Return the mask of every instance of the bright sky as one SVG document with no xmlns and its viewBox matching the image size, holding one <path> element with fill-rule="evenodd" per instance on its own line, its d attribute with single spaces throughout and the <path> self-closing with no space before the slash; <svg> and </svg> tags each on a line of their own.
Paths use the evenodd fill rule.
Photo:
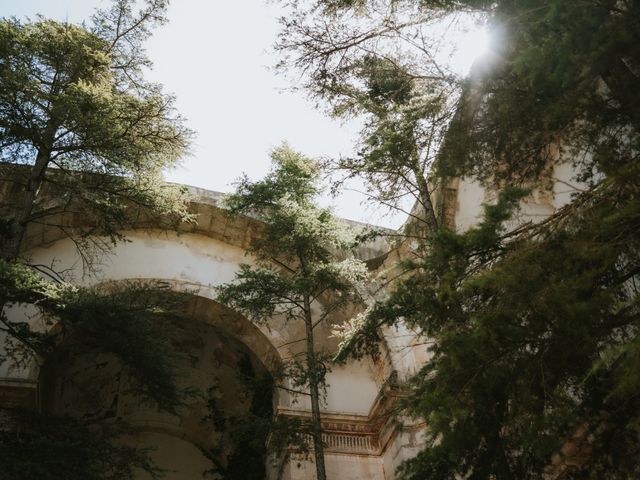
<svg viewBox="0 0 640 480">
<path fill-rule="evenodd" d="M 350 153 L 358 130 L 357 123 L 345 124 L 332 120 L 316 109 L 302 94 L 286 91 L 287 82 L 269 69 L 277 60 L 269 51 L 279 30 L 277 19 L 282 12 L 280 7 L 263 0 L 223 1 L 215 0 L 173 0 L 169 12 L 169 23 L 158 30 L 148 44 L 148 52 L 155 66 L 149 78 L 164 84 L 165 90 L 177 95 L 177 108 L 197 135 L 191 157 L 185 159 L 181 167 L 167 174 L 168 180 L 223 192 L 232 191 L 232 182 L 245 172 L 255 179 L 260 178 L 270 167 L 269 150 L 286 140 L 293 148 L 311 156 L 336 156 Z M 33 17 L 38 14 L 54 19 L 78 22 L 88 18 L 96 7 L 105 4 L 105 0 L 1 0 L 0 16 Z M 402 216 L 385 216 L 371 207 L 362 207 L 360 195 L 348 192 L 332 202 L 339 216 L 380 225 L 397 227 L 404 221 Z M 462 72 L 467 71 L 472 62 L 486 47 L 486 34 L 478 29 L 460 36 L 457 63 Z"/>
</svg>

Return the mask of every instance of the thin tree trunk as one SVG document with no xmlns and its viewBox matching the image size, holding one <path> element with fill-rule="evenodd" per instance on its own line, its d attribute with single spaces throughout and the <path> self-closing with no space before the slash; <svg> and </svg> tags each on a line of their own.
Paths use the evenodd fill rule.
<svg viewBox="0 0 640 480">
<path fill-rule="evenodd" d="M 12 260 L 18 257 L 23 237 L 26 231 L 27 224 L 33 210 L 34 203 L 41 185 L 43 177 L 50 159 L 49 153 L 38 150 L 35 164 L 31 169 L 25 188 L 22 192 L 17 202 L 18 206 L 6 237 L 1 239 L 0 252 L 1 258 L 6 261 Z M 38 353 L 37 349 L 28 340 L 4 314 L 4 309 L 8 300 L 4 294 L 0 296 L 0 313 L 2 317 L 1 322 L 8 336 L 12 337 L 31 349 L 33 353 Z"/>
<path fill-rule="evenodd" d="M 16 203 L 17 207 L 8 233 L 2 244 L 1 253 L 3 260 L 11 260 L 15 258 L 19 255 L 20 247 L 30 218 L 34 207 L 35 202 L 42 184 L 44 176 L 50 160 L 50 154 L 49 150 L 40 148 L 37 153 L 35 165 L 30 170 L 25 187 Z"/>
<path fill-rule="evenodd" d="M 429 231 L 428 233 L 434 233 L 438 228 L 438 222 L 431 198 L 431 191 L 423 169 L 416 158 L 413 169 L 417 184 L 419 201 L 424 209 L 425 221 Z"/>
<path fill-rule="evenodd" d="M 309 383 L 312 412 L 312 434 L 317 477 L 317 480 L 326 480 L 326 473 L 324 459 L 324 447 L 322 439 L 322 428 L 320 412 L 319 389 L 318 367 L 314 349 L 313 334 L 313 326 L 311 314 L 311 307 L 309 297 L 305 295 L 304 300 L 304 308 L 306 333 L 307 361 L 310 381 Z"/>
<path fill-rule="evenodd" d="M 631 121 L 636 128 L 640 128 L 640 101 L 637 94 L 640 83 L 640 78 L 628 67 L 620 56 L 613 56 L 608 61 L 606 67 L 601 75 L 607 86 L 615 99 L 619 102 L 621 110 L 628 115 Z"/>
</svg>

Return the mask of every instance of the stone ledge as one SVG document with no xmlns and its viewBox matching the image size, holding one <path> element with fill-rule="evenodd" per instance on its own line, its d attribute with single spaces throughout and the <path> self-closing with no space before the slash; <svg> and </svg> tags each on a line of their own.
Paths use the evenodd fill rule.
<svg viewBox="0 0 640 480">
<path fill-rule="evenodd" d="M 19 408 L 32 409 L 36 407 L 37 403 L 37 381 L 26 379 L 1 378 L 0 381 L 0 408 Z"/>
<path fill-rule="evenodd" d="M 403 397 L 396 386 L 387 386 L 379 394 L 367 415 L 350 414 L 338 412 L 322 412 L 322 418 L 323 440 L 326 452 L 353 455 L 361 455 L 378 457 L 382 456 L 390 443 L 400 431 L 413 430 L 425 427 L 423 423 L 412 425 L 401 425 L 393 421 L 398 399 Z M 278 407 L 278 414 L 286 417 L 304 419 L 311 419 L 311 412 L 307 410 L 301 410 L 283 407 Z"/>
</svg>

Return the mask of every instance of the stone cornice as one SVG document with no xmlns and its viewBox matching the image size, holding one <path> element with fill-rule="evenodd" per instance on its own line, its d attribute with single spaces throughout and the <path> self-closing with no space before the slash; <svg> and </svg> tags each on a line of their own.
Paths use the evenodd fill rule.
<svg viewBox="0 0 640 480">
<path fill-rule="evenodd" d="M 32 409 L 36 407 L 37 403 L 37 396 L 38 386 L 36 381 L 28 379 L 10 378 L 0 378 L 0 409 L 14 408 L 27 409 Z"/>
<path fill-rule="evenodd" d="M 394 385 L 385 385 L 377 397 L 367 415 L 362 415 L 337 412 L 321 412 L 322 421 L 323 437 L 326 453 L 374 456 L 381 456 L 400 430 L 422 428 L 424 424 L 408 425 L 402 424 L 398 420 L 398 400 L 404 396 L 400 389 Z M 290 418 L 311 419 L 311 411 L 282 407 L 278 407 L 278 414 Z"/>
</svg>

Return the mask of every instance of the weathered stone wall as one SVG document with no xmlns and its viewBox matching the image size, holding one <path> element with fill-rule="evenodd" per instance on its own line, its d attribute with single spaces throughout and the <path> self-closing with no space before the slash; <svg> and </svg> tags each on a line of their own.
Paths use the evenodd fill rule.
<svg viewBox="0 0 640 480">
<path fill-rule="evenodd" d="M 241 264 L 253 261 L 246 249 L 261 230 L 260 221 L 248 218 L 230 219 L 219 207 L 221 195 L 194 189 L 192 210 L 198 215 L 196 223 L 183 225 L 179 233 L 152 228 L 147 223 L 124 233 L 128 241 L 117 244 L 111 252 L 98 259 L 96 271 L 86 272 L 74 244 L 55 228 L 34 226 L 28 232 L 24 256 L 34 263 L 52 265 L 78 284 L 97 285 L 107 282 L 146 279 L 164 281 L 169 288 L 184 292 L 193 298 L 181 313 L 186 326 L 181 344 L 193 360 L 193 365 L 185 365 L 185 381 L 206 392 L 213 382 L 221 396 L 216 400 L 224 407 L 226 401 L 242 406 L 232 375 L 235 351 L 246 351 L 262 369 L 273 371 L 282 360 L 299 354 L 304 347 L 302 328 L 275 318 L 269 328 L 256 326 L 240 315 L 215 303 L 215 287 L 233 280 Z M 89 356 L 63 368 L 41 368 L 37 360 L 25 368 L 7 364 L 0 366 L 0 402 L 7 406 L 20 405 L 67 413 L 122 416 L 142 427 L 143 435 L 134 441 L 157 448 L 155 456 L 160 466 L 169 469 L 168 479 L 200 478 L 199 473 L 212 463 L 201 454 L 201 448 L 210 448 L 215 440 L 215 430 L 203 422 L 203 400 L 174 415 L 141 408 L 137 401 L 122 394 L 116 381 L 119 374 L 118 365 Z M 395 369 L 387 357 L 376 362 L 366 359 L 334 367 L 327 377 L 328 388 L 324 412 L 328 448 L 327 465 L 330 479 L 357 478 L 379 480 L 392 477 L 398 455 L 385 461 L 386 446 L 396 445 L 396 436 L 389 427 L 389 403 L 395 398 L 386 392 L 388 376 Z M 288 415 L 304 417 L 310 413 L 304 396 L 295 398 L 286 392 L 274 392 L 274 407 Z M 313 466 L 304 459 L 294 459 L 276 471 L 281 479 L 312 478 Z M 358 253 L 363 259 L 379 263 L 376 259 L 386 254 L 386 243 L 379 241 L 361 249 Z M 338 340 L 330 336 L 331 328 L 330 324 L 318 330 L 318 347 L 334 351 Z M 13 313 L 41 329 L 38 318 L 19 308 Z M 82 399 L 78 392 L 94 387 L 93 399 Z M 64 220 L 71 226 L 83 220 L 71 217 Z M 413 358 L 408 363 L 414 367 L 417 360 Z M 405 355 L 397 350 L 398 359 Z"/>
</svg>

